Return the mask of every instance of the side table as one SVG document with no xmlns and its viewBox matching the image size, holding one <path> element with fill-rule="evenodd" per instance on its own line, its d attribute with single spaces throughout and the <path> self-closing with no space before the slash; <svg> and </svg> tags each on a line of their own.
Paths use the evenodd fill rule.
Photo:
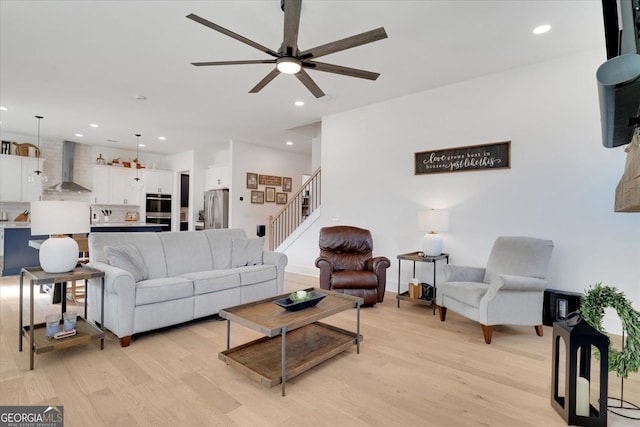
<svg viewBox="0 0 640 427">
<path fill-rule="evenodd" d="M 436 276 L 437 260 L 446 260 L 447 265 L 449 262 L 449 254 L 443 254 L 436 256 L 421 256 L 418 251 L 414 252 L 397 255 L 398 263 L 398 280 L 397 297 L 396 295 L 398 309 L 400 306 L 400 300 L 406 300 L 420 304 L 433 306 L 433 313 L 435 316 L 435 300 L 437 292 Z M 407 292 L 401 294 L 400 290 L 401 274 L 401 260 L 413 261 L 413 273 L 412 277 L 415 277 L 416 266 L 416 262 L 428 262 L 433 263 L 433 281 L 434 293 L 432 301 L 412 298 L 409 297 Z"/>
<path fill-rule="evenodd" d="M 39 267 L 21 268 L 19 298 L 20 302 L 19 315 L 19 351 L 22 351 L 22 343 L 23 337 L 29 341 L 30 353 L 30 370 L 34 370 L 34 353 L 39 353 L 51 351 L 96 339 L 100 339 L 101 351 L 104 347 L 104 272 L 99 270 L 84 266 L 79 266 L 70 272 L 58 273 L 46 273 Z M 63 291 L 62 295 L 66 295 L 66 283 L 75 280 L 84 280 L 86 292 L 88 292 L 87 281 L 93 278 L 101 278 L 101 310 L 100 329 L 86 320 L 87 316 L 88 293 L 85 297 L 84 318 L 78 317 L 76 325 L 76 335 L 58 340 L 46 338 L 46 323 L 34 324 L 34 288 L 44 284 L 55 284 L 60 283 Z M 25 276 L 30 282 L 30 318 L 28 327 L 23 324 L 23 309 L 24 281 Z M 61 312 L 66 312 L 66 298 L 62 297 Z"/>
</svg>

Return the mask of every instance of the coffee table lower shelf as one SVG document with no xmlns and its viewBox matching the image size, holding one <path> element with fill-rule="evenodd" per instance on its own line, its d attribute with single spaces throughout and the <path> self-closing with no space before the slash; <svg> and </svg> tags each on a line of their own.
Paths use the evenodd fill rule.
<svg viewBox="0 0 640 427">
<path fill-rule="evenodd" d="M 288 380 L 306 371 L 356 344 L 356 333 L 320 322 L 316 322 L 294 330 L 286 334 L 286 376 Z M 272 387 L 282 383 L 281 368 L 281 362 L 282 336 L 264 337 L 219 353 L 219 359 L 243 373 L 250 378 L 268 387 Z M 358 340 L 363 341 L 362 334 Z"/>
</svg>

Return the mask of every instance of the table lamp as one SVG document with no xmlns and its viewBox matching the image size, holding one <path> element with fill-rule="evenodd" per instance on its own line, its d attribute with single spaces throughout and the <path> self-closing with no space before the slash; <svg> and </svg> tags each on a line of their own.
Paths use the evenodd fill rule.
<svg viewBox="0 0 640 427">
<path fill-rule="evenodd" d="M 448 231 L 449 227 L 449 211 L 445 209 L 430 209 L 432 210 L 418 211 L 418 217 L 419 229 L 428 232 L 424 235 L 423 242 L 423 251 L 426 256 L 438 256 L 442 254 L 443 240 L 441 236 L 436 233 Z"/>
<path fill-rule="evenodd" d="M 43 242 L 39 251 L 39 258 L 42 269 L 48 273 L 61 273 L 73 270 L 77 264 L 79 253 L 78 243 L 65 234 L 90 233 L 90 208 L 88 202 L 62 201 L 37 201 L 31 203 L 31 235 L 50 235 L 50 238 Z"/>
</svg>

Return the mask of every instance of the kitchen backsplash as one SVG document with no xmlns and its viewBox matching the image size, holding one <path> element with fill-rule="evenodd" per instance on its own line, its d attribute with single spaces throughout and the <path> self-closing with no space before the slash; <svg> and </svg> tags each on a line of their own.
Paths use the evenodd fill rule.
<svg viewBox="0 0 640 427">
<path fill-rule="evenodd" d="M 143 221 L 141 213 L 141 207 L 135 206 L 103 205 L 91 205 L 92 222 L 104 222 L 104 216 L 103 211 L 109 210 L 112 211 L 108 222 L 124 222 L 126 217 L 126 212 L 138 212 L 138 216 L 139 220 Z M 30 209 L 30 204 L 26 202 L 16 203 L 0 202 L 0 218 L 2 213 L 5 213 L 8 221 L 13 221 L 18 215 L 26 210 Z M 85 201 L 90 201 L 83 199 L 76 199 L 69 197 L 65 197 L 64 200 Z M 93 214 L 96 214 L 96 221 L 93 221 Z M 52 201 L 57 199 L 48 199 Z"/>
<path fill-rule="evenodd" d="M 129 206 L 111 205 L 91 205 L 92 215 L 93 219 L 93 214 L 97 214 L 97 222 L 104 222 L 104 211 L 110 211 L 109 222 L 124 222 L 126 217 L 126 212 L 138 212 L 139 221 L 141 217 L 140 207 Z"/>
</svg>

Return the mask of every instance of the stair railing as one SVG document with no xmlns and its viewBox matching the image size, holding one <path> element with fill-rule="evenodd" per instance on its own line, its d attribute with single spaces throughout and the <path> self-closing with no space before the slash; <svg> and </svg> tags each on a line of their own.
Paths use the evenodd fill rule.
<svg viewBox="0 0 640 427">
<path fill-rule="evenodd" d="M 300 188 L 290 199 L 286 205 L 274 216 L 269 216 L 268 219 L 266 232 L 269 251 L 276 248 L 290 236 L 293 231 L 319 207 L 321 203 L 321 171 L 320 167 Z"/>
</svg>

